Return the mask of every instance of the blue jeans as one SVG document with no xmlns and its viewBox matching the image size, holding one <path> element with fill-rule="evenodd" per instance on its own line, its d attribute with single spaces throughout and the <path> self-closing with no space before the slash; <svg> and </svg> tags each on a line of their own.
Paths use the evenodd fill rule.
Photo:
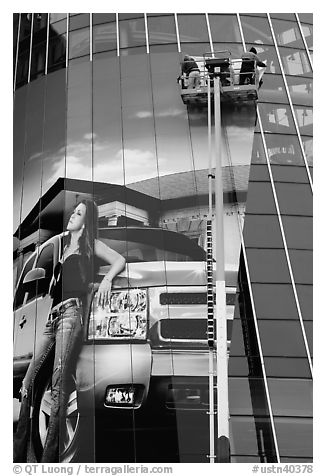
<svg viewBox="0 0 326 476">
<path fill-rule="evenodd" d="M 65 426 L 66 406 L 69 395 L 65 387 L 69 374 L 75 372 L 76 362 L 79 353 L 82 340 L 82 308 L 76 305 L 72 305 L 52 321 L 47 322 L 41 339 L 36 344 L 36 348 L 22 384 L 21 393 L 21 406 L 17 430 L 14 436 L 14 462 L 37 462 L 31 436 L 31 421 L 33 410 L 33 402 L 34 384 L 37 385 L 37 377 L 39 373 L 50 354 L 54 351 L 54 360 L 52 378 L 52 402 L 47 434 L 42 456 L 41 462 L 58 462 L 60 451 L 60 428 Z"/>
</svg>

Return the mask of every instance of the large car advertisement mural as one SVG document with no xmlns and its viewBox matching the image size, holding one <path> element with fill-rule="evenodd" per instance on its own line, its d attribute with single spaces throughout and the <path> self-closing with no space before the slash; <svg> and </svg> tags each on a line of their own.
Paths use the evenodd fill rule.
<svg viewBox="0 0 326 476">
<path fill-rule="evenodd" d="M 208 192 L 207 108 L 184 106 L 176 82 L 181 57 L 174 53 L 114 57 L 99 54 L 92 62 L 75 62 L 66 70 L 57 71 L 17 90 L 15 102 L 14 181 L 14 455 L 15 461 L 108 462 L 207 462 L 209 444 L 206 244 L 207 240 Z M 224 206 L 226 304 L 229 344 L 232 337 L 232 323 L 236 296 L 242 227 L 255 125 L 254 107 L 244 105 L 241 116 L 232 106 L 222 108 L 222 165 Z"/>
</svg>

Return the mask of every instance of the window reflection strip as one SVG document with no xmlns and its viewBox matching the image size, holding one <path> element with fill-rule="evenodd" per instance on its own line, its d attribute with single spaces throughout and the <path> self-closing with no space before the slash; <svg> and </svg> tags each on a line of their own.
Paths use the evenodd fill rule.
<svg viewBox="0 0 326 476">
<path fill-rule="evenodd" d="M 268 382 L 266 372 L 259 329 L 254 300 L 249 270 L 247 257 L 245 245 L 243 235 L 243 230 L 241 226 L 240 215 L 238 220 L 240 231 L 241 242 L 243 253 L 247 277 L 249 291 L 254 320 L 254 324 L 255 328 L 259 353 L 264 381 L 269 414 L 274 442 L 275 449 L 277 457 L 277 462 L 280 462 L 280 457 L 276 432 L 274 421 Z M 239 13 L 236 13 L 237 17 L 243 49 L 246 50 L 246 45 Z M 260 130 L 262 133 L 261 122 L 260 124 Z M 258 108 L 256 108 L 257 112 L 258 114 Z M 264 151 L 266 156 L 266 149 L 265 151 Z"/>
<path fill-rule="evenodd" d="M 28 83 L 30 82 L 31 66 L 32 53 L 33 37 L 33 29 L 34 19 L 34 15 L 32 12 L 31 17 L 31 25 L 30 42 L 29 60 L 28 75 L 27 81 Z"/>
<path fill-rule="evenodd" d="M 117 55 L 119 58 L 120 54 L 120 50 L 119 35 L 119 30 L 118 17 L 118 13 L 114 14 L 116 15 L 116 31 L 117 47 Z"/>
<path fill-rule="evenodd" d="M 287 81 L 282 62 L 278 46 L 273 28 L 273 27 L 269 12 L 267 16 L 269 23 L 273 40 L 275 45 L 275 48 L 280 66 L 283 79 L 290 107 L 298 138 L 306 169 L 308 178 L 312 192 L 313 190 L 312 181 L 310 172 L 309 167 L 307 161 L 306 155 L 301 137 L 301 135 L 297 120 L 294 109 Z"/>
<path fill-rule="evenodd" d="M 18 26 L 17 38 L 16 53 L 15 63 L 14 78 L 14 91 L 15 93 L 16 85 L 17 72 L 18 60 L 19 40 L 20 36 L 21 18 L 21 13 L 19 13 Z"/>
<path fill-rule="evenodd" d="M 50 19 L 50 13 L 48 13 L 47 20 L 47 26 L 46 43 L 45 61 L 45 75 L 47 75 L 48 71 L 48 63 L 49 45 L 49 37 Z"/>
<path fill-rule="evenodd" d="M 144 13 L 145 30 L 146 46 L 146 52 L 148 55 L 149 51 L 149 35 L 148 30 L 147 15 L 148 14 Z"/>
<path fill-rule="evenodd" d="M 69 27 L 69 13 L 67 13 L 67 20 L 66 32 L 67 30 L 66 39 L 66 68 L 68 68 L 69 54 L 69 34 L 70 36 Z"/>
<path fill-rule="evenodd" d="M 177 42 L 178 48 L 178 52 L 181 53 L 181 49 L 180 40 L 178 24 L 177 14 L 176 13 L 174 14 L 176 30 Z"/>
<path fill-rule="evenodd" d="M 212 54 L 214 50 L 213 48 L 213 45 L 211 31 L 210 26 L 209 17 L 207 13 L 205 13 L 206 20 L 208 32 L 209 38 L 209 40 L 211 51 Z"/>
<path fill-rule="evenodd" d="M 90 15 L 90 61 L 94 60 L 93 59 L 93 30 L 92 17 L 92 13 L 88 14 Z"/>
<path fill-rule="evenodd" d="M 286 256 L 288 268 L 290 274 L 291 282 L 295 298 L 296 305 L 300 323 L 304 342 L 308 360 L 310 368 L 311 376 L 313 375 L 313 371 L 311 355 L 307 338 L 303 321 L 300 304 L 298 298 L 291 262 L 290 258 L 286 239 L 280 210 L 276 191 L 273 176 L 266 143 L 264 133 L 262 127 L 261 119 L 259 111 L 259 108 L 257 108 L 257 115 L 262 137 L 263 145 L 266 157 L 266 161 L 269 173 L 274 199 L 275 204 L 277 212 L 282 239 Z"/>
<path fill-rule="evenodd" d="M 302 38 L 306 51 L 310 66 L 312 71 L 313 71 L 313 66 L 311 58 L 310 51 L 307 44 L 303 30 L 301 24 L 299 17 L 297 13 L 295 13 L 295 16 L 297 20 L 298 27 L 300 31 Z"/>
</svg>

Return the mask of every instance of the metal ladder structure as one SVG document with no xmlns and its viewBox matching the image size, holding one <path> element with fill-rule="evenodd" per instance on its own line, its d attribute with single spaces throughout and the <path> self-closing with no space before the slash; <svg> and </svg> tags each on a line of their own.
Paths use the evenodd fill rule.
<svg viewBox="0 0 326 476">
<path fill-rule="evenodd" d="M 207 222 L 207 336 L 209 352 L 209 426 L 210 442 L 209 463 L 230 463 L 229 420 L 228 378 L 227 332 L 224 246 L 223 191 L 221 149 L 221 102 L 234 104 L 257 103 L 259 84 L 261 77 L 255 63 L 252 72 L 248 72 L 248 68 L 241 68 L 245 59 L 231 59 L 231 52 L 219 51 L 205 54 L 201 57 L 194 58 L 200 70 L 200 83 L 197 88 L 187 89 L 187 78 L 180 76 L 181 98 L 187 106 L 207 106 L 208 124 L 208 180 L 209 212 Z M 216 266 L 214 271 L 213 254 L 213 192 L 215 197 Z M 213 135 L 215 143 L 215 174 L 213 174 L 212 139 Z M 212 113 L 214 113 L 214 135 L 212 131 Z M 215 444 L 216 432 L 216 419 L 217 421 L 217 445 Z M 214 288 L 215 286 L 216 304 L 214 307 Z M 217 379 L 213 368 L 216 368 Z M 217 455 L 214 453 L 217 446 Z M 240 76 L 246 74 L 245 78 Z"/>
</svg>

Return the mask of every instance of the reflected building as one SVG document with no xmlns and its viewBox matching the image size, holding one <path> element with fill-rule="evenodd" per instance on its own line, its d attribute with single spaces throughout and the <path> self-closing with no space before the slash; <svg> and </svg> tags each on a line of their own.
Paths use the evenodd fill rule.
<svg viewBox="0 0 326 476">
<path fill-rule="evenodd" d="M 226 226 L 226 271 L 229 277 L 227 300 L 229 316 L 229 387 L 231 462 L 312 462 L 312 41 L 312 14 L 277 13 L 273 14 L 164 14 L 109 13 L 97 14 L 40 14 L 14 13 L 14 286 L 27 260 L 38 245 L 63 229 L 68 211 L 81 196 L 93 196 L 99 205 L 100 227 L 153 227 L 181 233 L 205 249 L 208 208 L 207 171 L 208 167 L 207 108 L 191 108 L 183 104 L 176 80 L 183 55 L 201 56 L 205 52 L 227 50 L 236 59 L 253 45 L 267 66 L 258 100 L 258 117 L 249 143 L 242 131 L 248 126 L 236 113 L 228 131 L 227 155 L 237 159 L 223 165 L 224 215 Z M 165 354 L 173 369 L 166 406 L 173 430 L 170 434 L 162 421 L 158 421 L 149 432 L 143 431 L 142 413 L 135 410 L 129 422 L 133 432 L 125 438 L 126 462 L 208 462 L 209 444 L 208 416 L 202 407 L 170 406 L 172 399 L 200 401 L 207 390 L 207 381 L 201 380 L 203 394 L 194 394 L 189 389 L 181 396 L 180 377 L 174 388 L 173 377 L 177 374 L 172 349 Z M 115 461 L 103 450 L 102 436 L 114 439 L 118 433 L 98 423 L 95 409 L 91 419 L 100 449 L 94 451 L 93 462 Z M 159 383 L 156 375 L 150 391 L 158 398 Z M 170 438 L 171 444 L 164 448 L 165 438 Z"/>
</svg>

